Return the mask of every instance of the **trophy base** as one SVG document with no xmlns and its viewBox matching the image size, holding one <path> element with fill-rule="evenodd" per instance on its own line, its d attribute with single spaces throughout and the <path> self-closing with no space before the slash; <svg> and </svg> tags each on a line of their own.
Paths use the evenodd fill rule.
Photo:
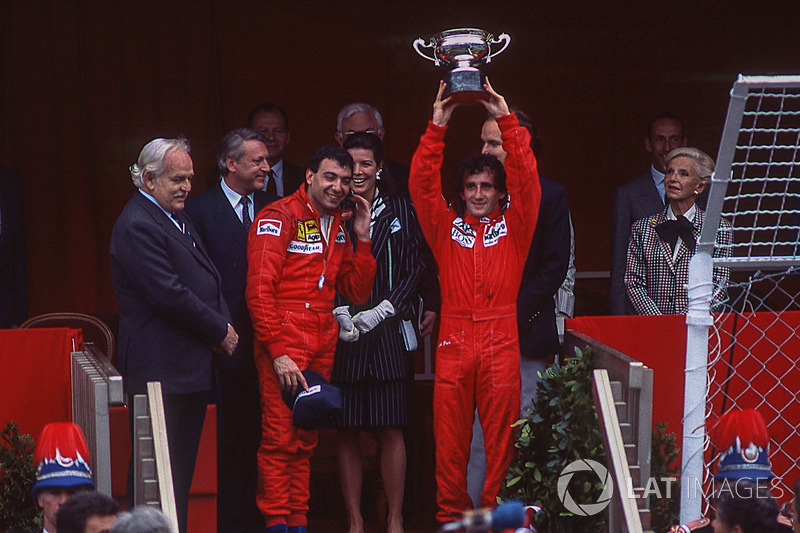
<svg viewBox="0 0 800 533">
<path fill-rule="evenodd" d="M 473 68 L 461 68 L 452 70 L 445 75 L 444 80 L 447 86 L 443 97 L 452 96 L 453 101 L 468 103 L 475 103 L 479 100 L 486 100 L 490 97 L 483 87 L 486 77 L 484 73 L 477 69 Z"/>
</svg>

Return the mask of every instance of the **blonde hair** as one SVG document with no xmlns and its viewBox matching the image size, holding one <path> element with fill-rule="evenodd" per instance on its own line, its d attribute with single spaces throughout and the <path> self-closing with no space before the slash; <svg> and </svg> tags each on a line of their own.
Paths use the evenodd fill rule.
<svg viewBox="0 0 800 533">
<path fill-rule="evenodd" d="M 690 147 L 680 147 L 671 151 L 666 155 L 665 162 L 667 167 L 671 161 L 677 157 L 685 157 L 690 159 L 694 162 L 695 170 L 702 183 L 707 184 L 710 180 L 715 168 L 715 162 L 710 156 L 698 148 Z"/>
</svg>

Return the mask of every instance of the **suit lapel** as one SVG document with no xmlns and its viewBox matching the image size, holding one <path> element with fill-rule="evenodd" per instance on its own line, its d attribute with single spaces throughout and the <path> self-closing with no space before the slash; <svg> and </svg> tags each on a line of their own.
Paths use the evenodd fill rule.
<svg viewBox="0 0 800 533">
<path fill-rule="evenodd" d="M 175 240 L 191 252 L 196 259 L 219 279 L 219 274 L 208 256 L 198 235 L 193 226 L 184 213 L 178 212 L 176 216 L 179 222 L 183 223 L 192 236 L 191 238 L 182 232 L 169 216 L 162 211 L 159 207 L 139 192 L 138 191 L 134 197 L 138 203 L 163 229 L 167 235 Z M 194 239 L 195 245 L 192 244 Z"/>
<path fill-rule="evenodd" d="M 387 243 L 391 232 L 390 223 L 394 216 L 394 212 L 384 198 L 383 201 L 383 206 L 381 210 L 375 217 L 371 239 L 372 243 L 373 254 L 376 258 L 380 253 Z"/>
<path fill-rule="evenodd" d="M 673 260 L 673 252 L 668 242 L 661 239 L 658 235 L 656 229 L 657 226 L 666 220 L 665 211 L 666 208 L 660 212 L 655 220 L 654 225 L 652 229 L 655 240 L 658 246 L 658 253 L 661 255 L 664 262 L 670 270 L 671 272 L 675 272 L 675 263 Z"/>
</svg>

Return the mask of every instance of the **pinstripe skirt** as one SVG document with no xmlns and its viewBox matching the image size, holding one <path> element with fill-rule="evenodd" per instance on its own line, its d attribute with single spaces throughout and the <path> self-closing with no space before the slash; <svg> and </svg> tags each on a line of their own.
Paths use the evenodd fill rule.
<svg viewBox="0 0 800 533">
<path fill-rule="evenodd" d="M 341 427 L 403 426 L 408 423 L 410 380 L 406 378 L 391 380 L 380 380 L 367 376 L 356 382 L 350 383 L 336 383 L 341 390 L 343 403 Z"/>
</svg>

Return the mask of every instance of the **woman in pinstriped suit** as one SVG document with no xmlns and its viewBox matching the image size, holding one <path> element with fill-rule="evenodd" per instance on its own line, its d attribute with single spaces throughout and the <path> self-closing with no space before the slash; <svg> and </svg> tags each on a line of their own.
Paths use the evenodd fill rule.
<svg viewBox="0 0 800 533">
<path fill-rule="evenodd" d="M 372 251 L 378 265 L 370 300 L 361 307 L 337 298 L 338 307 L 334 311 L 340 326 L 340 338 L 335 355 L 332 382 L 341 388 L 343 400 L 343 421 L 338 433 L 338 457 L 342 488 L 349 518 L 349 533 L 363 533 L 364 529 L 360 508 L 362 475 L 361 467 L 360 434 L 361 429 L 376 429 L 378 438 L 382 478 L 388 502 L 387 533 L 402 533 L 402 504 L 405 478 L 406 456 L 402 428 L 408 421 L 408 403 L 412 361 L 409 351 L 416 348 L 416 326 L 418 305 L 417 286 L 423 267 L 418 251 L 421 235 L 412 203 L 406 198 L 387 195 L 384 186 L 378 186 L 377 176 L 382 167 L 383 149 L 379 137 L 369 133 L 357 133 L 348 137 L 343 145 L 354 158 L 355 166 L 351 187 L 352 192 L 372 201 Z"/>
</svg>

